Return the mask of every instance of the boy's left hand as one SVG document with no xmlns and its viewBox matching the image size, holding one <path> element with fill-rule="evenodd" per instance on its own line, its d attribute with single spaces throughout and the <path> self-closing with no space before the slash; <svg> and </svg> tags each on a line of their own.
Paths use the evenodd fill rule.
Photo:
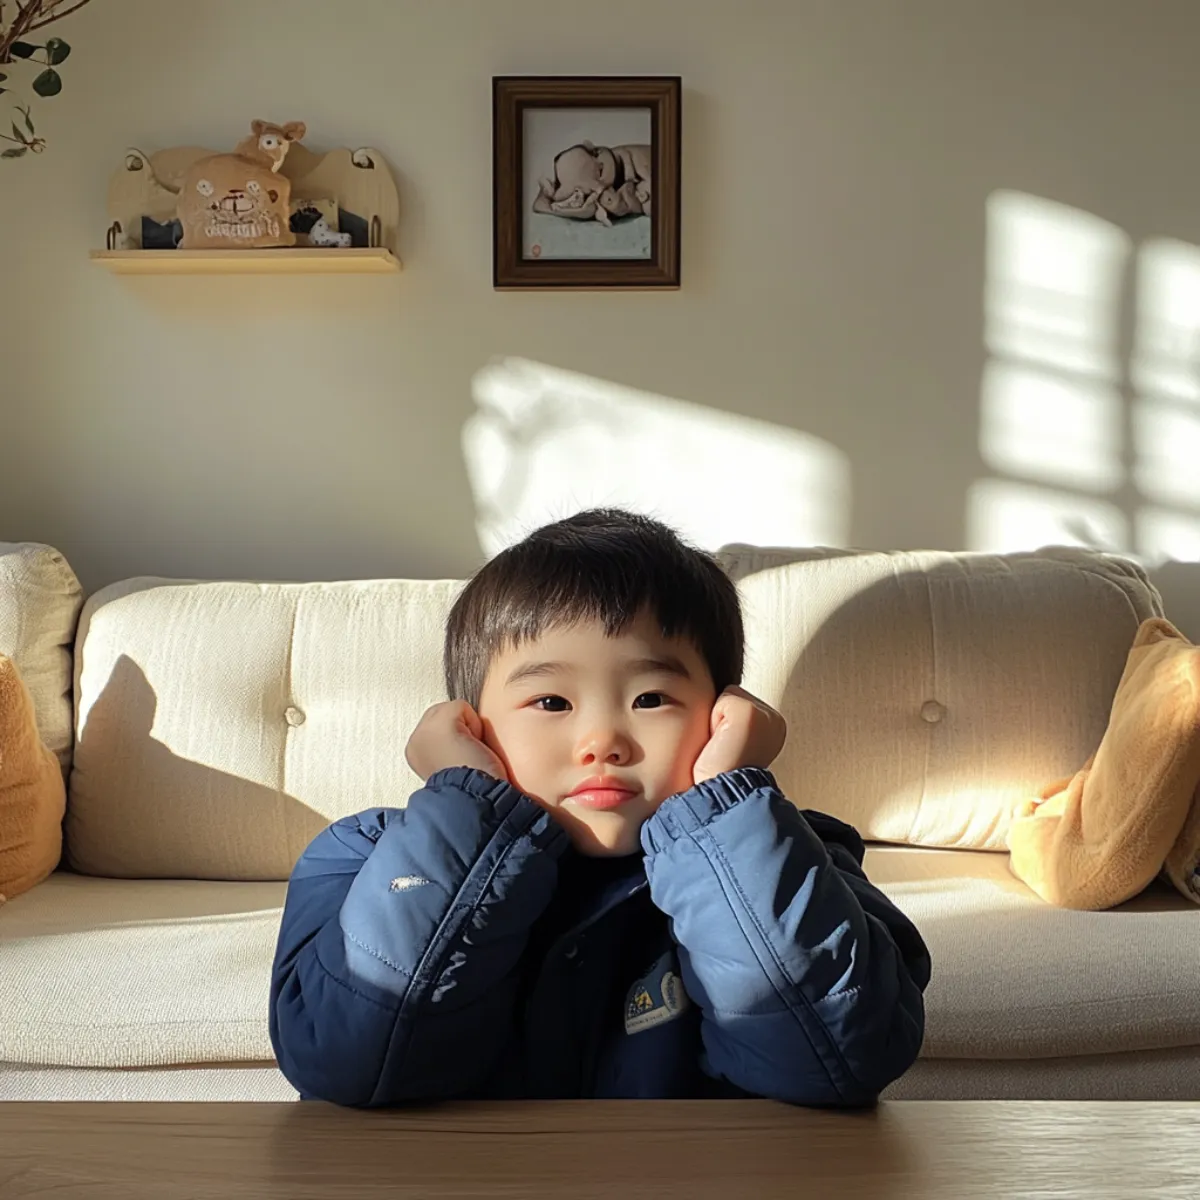
<svg viewBox="0 0 1200 1200">
<path fill-rule="evenodd" d="M 787 731 L 786 722 L 782 715 L 764 702 L 737 686 L 725 688 L 714 705 L 710 721 L 711 738 L 698 757 L 693 770 L 694 781 L 699 783 L 732 769 L 749 766 L 767 768 L 783 749 Z"/>
</svg>

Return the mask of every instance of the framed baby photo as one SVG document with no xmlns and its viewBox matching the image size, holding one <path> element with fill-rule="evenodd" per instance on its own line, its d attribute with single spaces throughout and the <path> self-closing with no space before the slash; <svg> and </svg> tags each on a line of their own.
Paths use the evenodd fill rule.
<svg viewBox="0 0 1200 1200">
<path fill-rule="evenodd" d="M 520 77 L 493 78 L 493 165 L 494 286 L 498 289 L 539 288 L 586 289 L 672 289 L 680 287 L 681 78 L 677 77 Z"/>
</svg>

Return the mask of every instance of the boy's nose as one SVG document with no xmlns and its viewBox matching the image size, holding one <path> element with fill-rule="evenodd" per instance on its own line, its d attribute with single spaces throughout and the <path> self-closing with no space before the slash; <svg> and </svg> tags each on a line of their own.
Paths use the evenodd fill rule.
<svg viewBox="0 0 1200 1200">
<path fill-rule="evenodd" d="M 629 740 L 617 730 L 596 730 L 585 736 L 578 748 L 578 760 L 583 765 L 591 765 L 597 763 L 623 764 L 629 760 L 631 750 Z"/>
</svg>

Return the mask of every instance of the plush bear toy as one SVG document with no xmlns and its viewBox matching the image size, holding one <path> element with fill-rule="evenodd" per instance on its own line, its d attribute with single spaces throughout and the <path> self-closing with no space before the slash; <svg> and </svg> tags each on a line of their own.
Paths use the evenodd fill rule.
<svg viewBox="0 0 1200 1200">
<path fill-rule="evenodd" d="M 0 654 L 0 904 L 41 883 L 58 865 L 62 847 L 62 821 L 65 809 L 65 789 L 61 768 L 55 756 L 42 742 L 37 729 L 32 699 L 12 660 Z"/>
<path fill-rule="evenodd" d="M 292 247 L 296 239 L 289 225 L 291 181 L 279 172 L 292 142 L 303 137 L 307 129 L 303 122 L 290 122 L 281 126 L 255 119 L 250 136 L 242 141 L 232 153 L 202 157 L 187 172 L 180 187 L 177 213 L 184 232 L 179 249 Z"/>
</svg>

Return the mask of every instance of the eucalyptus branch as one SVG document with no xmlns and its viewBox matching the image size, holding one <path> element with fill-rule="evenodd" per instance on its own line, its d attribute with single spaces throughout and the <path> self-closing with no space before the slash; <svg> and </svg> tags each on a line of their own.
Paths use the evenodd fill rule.
<svg viewBox="0 0 1200 1200">
<path fill-rule="evenodd" d="M 11 27 L 6 31 L 0 32 L 0 65 L 11 61 L 10 51 L 13 44 L 21 40 L 31 27 L 34 20 L 41 10 L 42 0 L 30 0 L 24 5 L 17 0 L 17 14 L 13 19 Z"/>
<path fill-rule="evenodd" d="M 65 0 L 52 0 L 48 7 L 42 10 L 42 19 L 36 20 L 28 26 L 27 33 L 39 29 L 55 21 L 63 19 L 88 4 L 91 0 L 76 0 L 70 7 L 60 11 L 58 7 Z M 39 3 L 39 9 L 43 7 Z"/>
<path fill-rule="evenodd" d="M 8 67 L 17 60 L 39 68 L 30 86 L 37 97 L 53 97 L 61 92 L 64 84 L 57 68 L 70 56 L 71 46 L 58 36 L 47 38 L 43 44 L 25 40 L 28 35 L 70 16 L 88 4 L 91 0 L 0 0 L 0 67 Z M 13 123 L 13 137 L 0 134 L 0 139 L 13 145 L 0 152 L 0 159 L 21 158 L 29 152 L 40 154 L 47 147 L 45 138 L 38 135 L 28 106 L 17 104 L 14 109 L 23 117 L 28 137 Z M 6 72 L 0 72 L 0 93 L 10 91 L 14 85 L 8 81 Z"/>
</svg>

